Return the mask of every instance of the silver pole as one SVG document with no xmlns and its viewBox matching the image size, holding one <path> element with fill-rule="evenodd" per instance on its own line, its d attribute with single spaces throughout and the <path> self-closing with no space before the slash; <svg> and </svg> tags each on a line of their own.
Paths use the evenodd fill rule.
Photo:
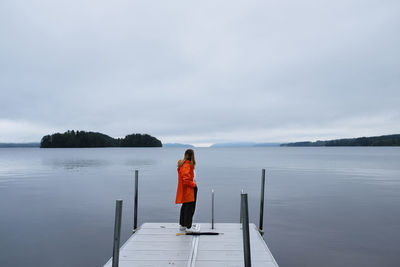
<svg viewBox="0 0 400 267">
<path fill-rule="evenodd" d="M 138 208 L 138 170 L 135 170 L 135 188 L 134 205 L 134 223 L 133 230 L 134 232 L 137 228 L 137 224 Z"/>
<path fill-rule="evenodd" d="M 259 231 L 262 236 L 264 233 L 263 228 L 263 224 L 264 206 L 264 200 L 265 182 L 265 169 L 262 169 L 261 186 L 261 190 L 260 207 L 260 212 Z"/>
<path fill-rule="evenodd" d="M 244 255 L 244 259 L 245 267 L 251 267 L 251 263 L 250 244 L 249 223 L 248 212 L 248 203 L 247 194 L 241 194 L 241 198 L 242 214 L 243 215 L 242 222 L 243 241 Z"/>
<path fill-rule="evenodd" d="M 211 229 L 214 229 L 214 189 L 212 189 L 212 216 Z"/>
<path fill-rule="evenodd" d="M 114 231 L 114 237 L 113 250 L 112 267 L 118 267 L 119 265 L 119 259 L 120 239 L 121 226 L 122 210 L 122 205 L 123 201 L 121 200 L 116 200 L 115 220 Z"/>
</svg>

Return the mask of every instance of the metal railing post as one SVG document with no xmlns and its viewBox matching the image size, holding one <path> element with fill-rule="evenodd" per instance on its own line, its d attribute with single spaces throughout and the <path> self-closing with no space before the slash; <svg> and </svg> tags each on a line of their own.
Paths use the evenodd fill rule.
<svg viewBox="0 0 400 267">
<path fill-rule="evenodd" d="M 245 267 L 251 267 L 251 263 L 250 244 L 249 223 L 248 210 L 248 203 L 247 194 L 241 194 L 241 207 L 243 217 L 242 220 L 243 243 L 244 253 L 244 261 Z"/>
<path fill-rule="evenodd" d="M 262 236 L 264 233 L 263 228 L 263 224 L 264 206 L 264 200 L 265 182 L 265 169 L 262 169 L 261 186 L 261 191 L 260 206 L 259 231 Z"/>
<path fill-rule="evenodd" d="M 240 204 L 240 223 L 242 223 L 242 204 Z M 244 190 L 242 188 L 241 192 L 241 195 L 244 194 Z M 241 200 L 242 202 L 242 199 Z"/>
<path fill-rule="evenodd" d="M 135 187 L 134 204 L 134 221 L 133 230 L 134 232 L 137 228 L 137 224 L 138 208 L 138 170 L 135 170 Z"/>
<path fill-rule="evenodd" d="M 214 189 L 212 189 L 212 216 L 211 225 L 211 229 L 214 229 Z"/>
<path fill-rule="evenodd" d="M 119 259 L 120 239 L 121 226 L 122 210 L 122 205 L 123 201 L 121 200 L 116 200 L 115 220 L 114 231 L 113 253 L 112 263 L 112 267 L 118 267 L 119 265 Z"/>
</svg>

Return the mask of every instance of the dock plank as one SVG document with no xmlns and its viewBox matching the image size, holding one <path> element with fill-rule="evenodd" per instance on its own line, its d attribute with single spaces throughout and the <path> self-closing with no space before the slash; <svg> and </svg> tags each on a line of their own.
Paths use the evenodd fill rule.
<svg viewBox="0 0 400 267">
<path fill-rule="evenodd" d="M 214 229 L 211 229 L 211 224 L 205 223 L 197 224 L 197 228 L 203 232 L 217 232 L 221 233 L 220 235 L 206 236 L 193 236 L 189 235 L 175 236 L 179 231 L 179 225 L 176 223 L 145 223 L 139 227 L 135 233 L 127 240 L 120 250 L 119 266 L 124 267 L 144 266 L 153 267 L 157 266 L 161 267 L 165 266 L 186 267 L 194 266 L 199 267 L 235 267 L 244 266 L 243 253 L 243 237 L 241 225 L 237 223 L 218 223 L 214 225 Z M 254 224 L 249 224 L 250 236 L 250 242 L 252 265 L 254 267 L 279 267 Z M 111 267 L 112 263 L 111 259 L 103 266 Z"/>
</svg>

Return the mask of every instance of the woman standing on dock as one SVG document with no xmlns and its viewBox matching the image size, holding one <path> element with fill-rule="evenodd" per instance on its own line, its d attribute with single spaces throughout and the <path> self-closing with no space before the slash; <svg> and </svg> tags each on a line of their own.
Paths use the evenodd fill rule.
<svg viewBox="0 0 400 267">
<path fill-rule="evenodd" d="M 183 231 L 192 227 L 192 221 L 195 210 L 197 194 L 197 184 L 194 178 L 194 170 L 196 162 L 194 152 L 192 149 L 187 149 L 184 154 L 184 158 L 178 161 L 177 165 L 178 177 L 178 182 L 176 198 L 175 204 L 182 204 L 180 211 L 180 230 Z"/>
</svg>

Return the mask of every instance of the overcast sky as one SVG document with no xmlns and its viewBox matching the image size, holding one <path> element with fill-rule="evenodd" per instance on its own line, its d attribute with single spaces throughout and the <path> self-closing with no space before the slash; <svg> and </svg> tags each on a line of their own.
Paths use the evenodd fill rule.
<svg viewBox="0 0 400 267">
<path fill-rule="evenodd" d="M 165 143 L 176 142 L 203 145 L 219 142 L 245 141 L 264 142 L 282 142 L 391 134 L 400 132 L 400 0 L 332 0 L 218 1 L 102 1 L 96 0 L 34 1 L 0 0 L 0 142 L 18 142 L 39 141 L 43 135 L 70 129 L 102 132 L 114 137 L 121 137 L 131 133 L 149 133 Z"/>
</svg>

